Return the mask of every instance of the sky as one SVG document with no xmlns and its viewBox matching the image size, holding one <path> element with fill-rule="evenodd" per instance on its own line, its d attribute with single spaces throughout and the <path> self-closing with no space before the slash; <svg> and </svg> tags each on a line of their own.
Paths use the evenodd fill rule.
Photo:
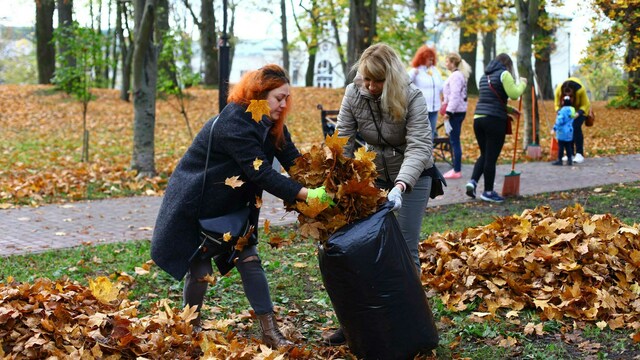
<svg viewBox="0 0 640 360">
<path fill-rule="evenodd" d="M 581 54 L 587 49 L 590 32 L 584 27 L 589 26 L 590 10 L 581 8 L 577 1 L 568 1 L 562 6 L 551 10 L 551 12 L 563 15 L 572 20 L 567 32 L 571 34 L 571 47 L 566 44 L 558 44 L 557 52 L 567 54 L 572 66 L 576 66 L 581 58 Z M 280 38 L 279 16 L 257 12 L 256 10 L 245 10 L 237 9 L 235 30 L 236 36 L 242 39 L 253 39 Z M 0 9 L 10 9 L 10 13 L 4 10 L 0 16 L 0 26 L 29 26 L 35 24 L 35 5 L 33 0 L 0 0 Z M 79 17 L 84 13 L 88 18 L 88 10 L 80 5 L 87 2 L 75 0 L 75 7 Z M 290 30 L 294 29 L 294 25 L 289 25 Z M 559 36 L 560 39 L 568 37 Z"/>
</svg>

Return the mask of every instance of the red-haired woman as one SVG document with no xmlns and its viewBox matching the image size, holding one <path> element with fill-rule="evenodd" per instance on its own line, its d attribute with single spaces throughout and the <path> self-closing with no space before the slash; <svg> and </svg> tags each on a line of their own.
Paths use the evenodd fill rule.
<svg viewBox="0 0 640 360">
<path fill-rule="evenodd" d="M 207 288 L 207 282 L 201 279 L 213 273 L 211 258 L 191 255 L 196 253 L 201 242 L 198 219 L 216 217 L 231 213 L 247 206 L 251 209 L 250 221 L 255 229 L 243 250 L 226 254 L 224 258 L 237 268 L 241 276 L 245 294 L 256 314 L 261 326 L 263 342 L 274 348 L 292 345 L 280 332 L 274 314 L 267 280 L 256 249 L 259 209 L 255 202 L 262 196 L 262 189 L 289 202 L 317 197 L 324 201 L 329 201 L 323 188 L 309 189 L 274 170 L 271 165 L 275 156 L 287 170 L 300 154 L 294 144 L 284 123 L 291 103 L 290 82 L 284 70 L 279 65 L 267 65 L 257 70 L 249 72 L 232 88 L 228 97 L 228 104 L 216 119 L 207 121 L 171 175 L 157 219 L 152 239 L 151 250 L 152 259 L 164 270 L 178 280 L 185 278 L 183 293 L 185 305 L 196 306 L 199 314 L 193 323 L 196 329 L 200 326 L 200 311 Z M 261 111 L 248 107 L 254 99 L 266 101 L 268 108 Z M 238 187 L 225 186 L 225 179 L 236 176 L 245 183 Z M 207 155 L 209 155 L 205 185 L 203 179 Z M 207 154 L 212 126 L 210 150 Z"/>
<path fill-rule="evenodd" d="M 412 68 L 409 72 L 410 79 L 422 92 L 426 101 L 432 133 L 432 139 L 437 136 L 437 127 L 438 111 L 441 105 L 443 86 L 444 82 L 440 72 L 436 66 L 436 50 L 423 44 L 417 51 L 411 63 Z"/>
</svg>

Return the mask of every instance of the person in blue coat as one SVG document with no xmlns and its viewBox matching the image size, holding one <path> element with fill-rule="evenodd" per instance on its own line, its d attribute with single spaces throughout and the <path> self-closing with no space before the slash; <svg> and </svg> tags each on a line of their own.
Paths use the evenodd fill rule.
<svg viewBox="0 0 640 360">
<path fill-rule="evenodd" d="M 292 345 L 280 332 L 273 311 L 268 283 L 257 250 L 259 207 L 255 204 L 261 197 L 264 190 L 288 202 L 318 198 L 322 201 L 330 202 L 324 188 L 308 189 L 273 169 L 271 165 L 275 157 L 287 171 L 299 154 L 284 123 L 291 103 L 290 82 L 286 73 L 279 65 L 267 65 L 257 70 L 247 72 L 231 90 L 228 99 L 228 104 L 222 111 L 215 122 L 212 118 L 201 129 L 171 175 L 156 221 L 151 244 L 151 256 L 155 263 L 178 280 L 185 278 L 183 293 L 185 305 L 196 306 L 199 314 L 208 285 L 202 278 L 213 273 L 211 258 L 192 257 L 201 244 L 198 219 L 215 217 L 231 213 L 247 206 L 251 209 L 250 222 L 254 227 L 254 231 L 244 249 L 230 255 L 241 276 L 245 294 L 260 323 L 263 342 L 273 348 Z M 211 126 L 213 130 L 205 185 L 203 191 L 203 179 Z M 241 186 L 233 187 L 225 184 L 225 180 L 235 176 L 243 182 Z M 192 323 L 196 329 L 200 326 L 200 314 Z M 269 105 L 255 108 L 253 104 Z"/>
<path fill-rule="evenodd" d="M 563 154 L 566 150 L 567 164 L 569 165 L 573 165 L 572 156 L 573 158 L 573 138 L 574 128 L 573 124 L 574 120 L 577 116 L 576 109 L 572 106 L 570 97 L 565 95 L 563 102 L 563 106 L 558 110 L 556 122 L 551 133 L 555 132 L 556 138 L 558 141 L 558 160 L 552 163 L 552 165 L 563 165 Z"/>
</svg>

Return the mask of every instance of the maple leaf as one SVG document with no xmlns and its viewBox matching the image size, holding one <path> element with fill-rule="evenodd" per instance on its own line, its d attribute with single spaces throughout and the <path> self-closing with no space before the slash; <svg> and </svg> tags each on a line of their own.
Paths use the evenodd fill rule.
<svg viewBox="0 0 640 360">
<path fill-rule="evenodd" d="M 268 104 L 267 100 L 250 100 L 250 103 L 247 108 L 246 112 L 250 112 L 253 120 L 256 122 L 260 122 L 264 114 L 265 115 L 269 116 L 271 110 Z"/>
<path fill-rule="evenodd" d="M 187 323 L 189 323 L 193 320 L 197 318 L 198 316 L 197 306 L 196 305 L 190 306 L 186 305 L 183 310 L 179 315 L 182 320 Z"/>
<path fill-rule="evenodd" d="M 116 286 L 106 277 L 101 276 L 93 280 L 89 278 L 89 287 L 91 292 L 96 299 L 103 303 L 107 304 L 117 300 L 120 289 Z"/>
<path fill-rule="evenodd" d="M 223 241 L 228 242 L 232 239 L 232 236 L 230 232 L 225 232 L 223 235 Z"/>
<path fill-rule="evenodd" d="M 262 198 L 257 196 L 255 198 L 255 207 L 256 209 L 260 209 L 262 206 Z"/>
<path fill-rule="evenodd" d="M 354 156 L 355 159 L 360 161 L 371 162 L 375 159 L 376 155 L 377 154 L 373 151 L 367 151 L 366 147 L 362 146 L 355 151 Z"/>
<path fill-rule="evenodd" d="M 248 232 L 243 236 L 239 238 L 235 246 L 235 250 L 242 251 L 247 244 L 248 246 L 248 241 L 250 238 L 254 230 L 254 226 L 252 225 L 251 225 Z"/>
<path fill-rule="evenodd" d="M 270 223 L 269 219 L 265 219 L 263 226 L 263 231 L 265 235 L 268 235 L 270 232 Z"/>
<path fill-rule="evenodd" d="M 331 150 L 334 155 L 338 154 L 342 154 L 344 146 L 346 145 L 349 139 L 345 137 L 341 138 L 342 137 L 339 137 L 338 131 L 335 131 L 333 135 L 329 136 L 329 135 L 326 136 L 325 141 L 325 145 Z"/>
<path fill-rule="evenodd" d="M 226 179 L 225 180 L 225 185 L 227 185 L 235 189 L 236 188 L 242 186 L 244 183 L 245 182 L 241 180 L 240 181 L 239 176 L 233 176 Z"/>
<path fill-rule="evenodd" d="M 256 158 L 253 162 L 253 166 L 254 170 L 258 171 L 263 162 L 263 160 Z"/>
</svg>

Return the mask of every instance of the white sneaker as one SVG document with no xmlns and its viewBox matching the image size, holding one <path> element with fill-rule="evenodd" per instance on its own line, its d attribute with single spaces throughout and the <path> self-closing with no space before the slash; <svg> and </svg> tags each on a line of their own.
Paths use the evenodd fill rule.
<svg viewBox="0 0 640 360">
<path fill-rule="evenodd" d="M 566 155 L 562 157 L 562 161 L 567 161 L 568 159 L 568 158 Z"/>
<path fill-rule="evenodd" d="M 573 159 L 573 162 L 578 163 L 583 163 L 584 161 L 584 157 L 579 153 L 577 153 Z"/>
</svg>

